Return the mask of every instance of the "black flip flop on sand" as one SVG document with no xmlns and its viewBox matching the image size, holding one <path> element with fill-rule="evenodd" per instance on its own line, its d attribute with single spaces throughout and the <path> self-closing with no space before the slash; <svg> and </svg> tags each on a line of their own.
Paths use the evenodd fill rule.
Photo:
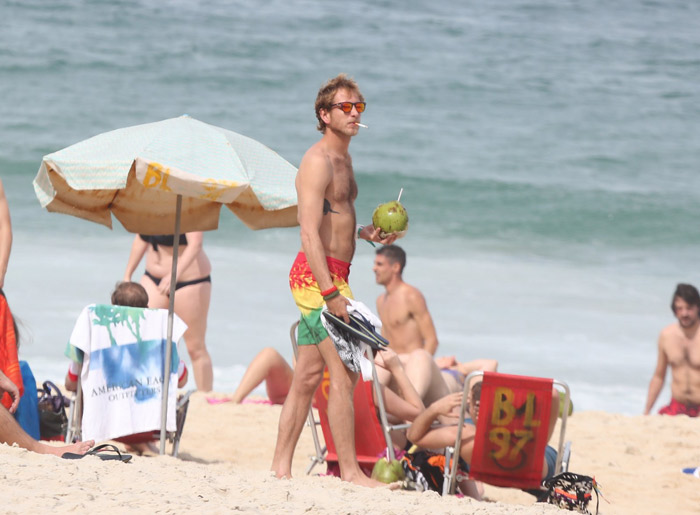
<svg viewBox="0 0 700 515">
<path fill-rule="evenodd" d="M 360 313 L 354 312 L 349 314 L 350 324 L 346 323 L 343 319 L 338 317 L 327 311 L 322 311 L 323 316 L 337 328 L 341 332 L 358 339 L 366 343 L 375 350 L 382 350 L 389 345 L 388 341 L 375 331 L 373 325 L 364 317 Z"/>
<path fill-rule="evenodd" d="M 103 460 L 117 460 L 125 463 L 131 460 L 132 456 L 128 454 L 121 453 L 115 445 L 109 444 L 101 444 L 88 451 L 84 455 L 67 452 L 62 455 L 62 458 L 69 459 L 79 459 L 91 455 L 96 456 Z"/>
</svg>

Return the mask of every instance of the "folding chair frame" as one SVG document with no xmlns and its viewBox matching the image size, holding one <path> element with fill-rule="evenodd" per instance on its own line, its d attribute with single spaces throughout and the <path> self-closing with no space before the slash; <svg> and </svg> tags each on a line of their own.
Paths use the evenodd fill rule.
<svg viewBox="0 0 700 515">
<path fill-rule="evenodd" d="M 76 391 L 71 400 L 68 417 L 68 423 L 65 435 L 65 441 L 68 443 L 82 440 L 82 420 L 83 406 L 82 383 L 80 375 L 79 376 Z M 179 451 L 179 446 L 189 405 L 190 397 L 195 390 L 190 390 L 177 399 L 176 410 L 176 431 L 166 433 L 167 440 L 172 443 L 172 448 L 171 455 L 177 458 Z"/>
<path fill-rule="evenodd" d="M 454 446 L 446 447 L 445 452 L 445 467 L 443 489 L 442 495 L 454 494 L 456 487 L 456 480 L 459 458 L 457 449 L 461 448 L 461 439 L 467 407 L 467 402 L 470 385 L 473 378 L 484 375 L 484 371 L 473 371 L 465 378 L 456 441 Z M 568 470 L 571 448 L 571 442 L 564 442 L 565 434 L 570 402 L 570 389 L 566 382 L 554 379 L 552 385 L 561 387 L 565 392 L 564 403 L 561 412 L 561 420 L 557 453 L 557 458 L 555 468 L 555 475 Z M 452 459 L 456 455 L 457 459 Z"/>
<path fill-rule="evenodd" d="M 385 405 L 374 362 L 370 349 L 367 358 L 371 361 L 373 381 L 373 391 L 377 400 L 377 408 L 379 412 L 379 420 L 382 432 L 386 443 L 387 455 L 390 460 L 395 460 L 395 455 L 390 433 L 393 430 L 408 428 L 409 424 L 393 425 L 389 424 L 386 412 Z M 313 414 L 313 408 L 309 408 L 306 426 L 310 427 L 315 448 L 316 455 L 311 457 L 311 462 L 306 471 L 306 475 L 310 474 L 313 468 L 318 464 L 326 461 L 327 447 L 322 447 L 320 441 L 318 434 L 317 426 L 321 423 L 316 420 Z M 290 328 L 290 337 L 295 358 L 298 358 L 298 347 L 296 339 L 296 330 L 300 321 L 295 321 Z"/>
</svg>

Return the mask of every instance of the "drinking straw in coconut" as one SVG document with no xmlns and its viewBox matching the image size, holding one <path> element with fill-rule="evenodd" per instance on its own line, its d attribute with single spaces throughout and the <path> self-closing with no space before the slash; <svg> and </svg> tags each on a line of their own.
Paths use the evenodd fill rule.
<svg viewBox="0 0 700 515">
<path fill-rule="evenodd" d="M 403 190 L 403 188 L 401 188 L 398 196 L 397 202 L 400 202 L 401 197 Z"/>
</svg>

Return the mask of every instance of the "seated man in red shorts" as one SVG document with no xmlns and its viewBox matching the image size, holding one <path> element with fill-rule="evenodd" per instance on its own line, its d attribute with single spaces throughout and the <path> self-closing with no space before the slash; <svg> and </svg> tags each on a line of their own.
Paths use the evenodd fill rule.
<svg viewBox="0 0 700 515">
<path fill-rule="evenodd" d="M 678 284 L 672 300 L 671 308 L 678 322 L 669 325 L 661 331 L 658 342 L 658 356 L 656 368 L 650 382 L 647 400 L 644 413 L 649 414 L 664 384 L 667 368 L 671 367 L 671 403 L 660 410 L 659 414 L 674 415 L 682 414 L 692 417 L 699 417 L 700 411 L 700 295 L 695 287 L 689 284 Z"/>
</svg>

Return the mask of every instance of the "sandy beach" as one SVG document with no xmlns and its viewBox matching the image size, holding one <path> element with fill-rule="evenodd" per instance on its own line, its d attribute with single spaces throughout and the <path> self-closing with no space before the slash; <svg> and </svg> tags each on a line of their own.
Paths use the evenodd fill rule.
<svg viewBox="0 0 700 515">
<path fill-rule="evenodd" d="M 361 489 L 331 477 L 307 476 L 303 474 L 314 447 L 309 430 L 305 428 L 297 448 L 293 480 L 275 480 L 268 471 L 275 442 L 280 406 L 224 403 L 210 406 L 202 394 L 194 394 L 192 399 L 178 459 L 170 457 L 135 457 L 127 464 L 90 457 L 72 461 L 1 445 L 3 512 L 8 513 L 95 511 L 130 513 L 185 513 L 189 512 L 222 513 L 237 511 L 257 513 L 444 513 L 535 514 L 560 512 L 556 507 L 533 503 L 534 498 L 516 490 L 487 487 L 488 503 L 453 497 L 443 498 L 434 493 Z M 596 476 L 607 501 L 600 500 L 600 514 L 668 513 L 683 514 L 697 513 L 700 505 L 700 479 L 680 473 L 680 468 L 700 465 L 700 422 L 686 417 L 631 417 L 600 412 L 582 412 L 573 414 L 569 421 L 566 437 L 574 443 L 570 471 Z M 319 465 L 313 473 L 323 472 Z"/>
</svg>

